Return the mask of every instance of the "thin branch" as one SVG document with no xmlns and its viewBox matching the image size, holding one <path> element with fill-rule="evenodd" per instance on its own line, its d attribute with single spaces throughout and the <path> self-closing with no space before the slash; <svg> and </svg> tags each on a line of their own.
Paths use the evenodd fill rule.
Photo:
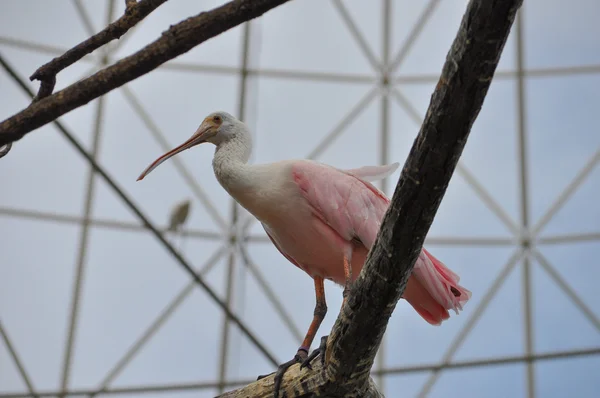
<svg viewBox="0 0 600 398">
<path fill-rule="evenodd" d="M 370 251 L 365 265 L 353 286 L 328 339 L 324 367 L 320 361 L 313 361 L 313 370 L 307 369 L 300 370 L 298 365 L 292 366 L 284 378 L 281 389 L 283 396 L 292 397 L 377 397 L 381 396 L 370 377 L 370 372 L 389 319 L 404 290 L 422 246 L 464 148 L 472 126 L 483 104 L 517 11 L 523 0 L 471 0 L 468 6 L 432 97 L 424 122 L 407 159 L 389 207 L 374 245 Z M 273 374 L 248 386 L 225 394 L 220 397 L 268 397 L 273 395 Z"/>
<path fill-rule="evenodd" d="M 41 83 L 40 90 L 36 98 L 39 100 L 52 94 L 56 80 L 56 75 L 61 71 L 102 46 L 114 40 L 119 38 L 140 21 L 161 5 L 168 0 L 142 0 L 133 4 L 127 3 L 127 7 L 124 15 L 101 31 L 87 39 L 60 56 L 43 65 L 34 72 L 29 80 L 39 80 Z"/>
<path fill-rule="evenodd" d="M 1 158 L 6 155 L 10 151 L 12 147 L 12 143 L 8 143 L 0 147 L 0 158 Z"/>
<path fill-rule="evenodd" d="M 33 103 L 25 109 L 0 123 L 0 146 L 20 139 L 26 134 L 42 126 L 106 93 L 148 73 L 168 61 L 191 50 L 199 44 L 247 21 L 258 17 L 289 0 L 234 0 L 207 12 L 203 12 L 172 26 L 156 40 L 137 52 L 83 80 L 79 81 L 56 93 Z"/>
</svg>

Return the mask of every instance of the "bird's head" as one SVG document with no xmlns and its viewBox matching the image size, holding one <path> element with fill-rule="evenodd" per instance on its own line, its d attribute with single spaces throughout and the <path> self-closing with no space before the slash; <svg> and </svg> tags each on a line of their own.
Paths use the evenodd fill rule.
<svg viewBox="0 0 600 398">
<path fill-rule="evenodd" d="M 245 125 L 235 117 L 228 113 L 223 111 L 214 112 L 207 116 L 193 135 L 185 142 L 161 156 L 148 166 L 140 175 L 137 180 L 141 180 L 153 170 L 166 160 L 183 151 L 206 142 L 218 145 L 231 139 L 237 134 L 245 131 Z"/>
</svg>

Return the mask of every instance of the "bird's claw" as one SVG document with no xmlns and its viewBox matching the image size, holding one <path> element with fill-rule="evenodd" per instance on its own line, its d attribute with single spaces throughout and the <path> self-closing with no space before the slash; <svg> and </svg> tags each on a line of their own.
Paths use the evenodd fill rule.
<svg viewBox="0 0 600 398">
<path fill-rule="evenodd" d="M 275 373 L 274 382 L 274 393 L 273 398 L 279 398 L 279 389 L 280 389 L 283 377 L 288 368 L 297 363 L 304 363 L 308 355 L 303 349 L 300 349 L 294 357 L 294 358 L 278 366 L 277 372 L 273 372 L 267 375 L 258 376 L 257 380 L 264 378 L 274 373 Z"/>
<path fill-rule="evenodd" d="M 320 343 L 319 347 L 311 352 L 309 356 L 301 363 L 300 368 L 301 369 L 305 367 L 312 370 L 311 361 L 319 355 L 321 355 L 321 364 L 324 365 L 325 361 L 325 355 L 327 346 L 328 336 L 323 336 Z"/>
<path fill-rule="evenodd" d="M 300 363 L 300 369 L 305 368 L 305 367 L 312 370 L 311 362 L 319 355 L 321 355 L 321 364 L 324 365 L 326 348 L 328 339 L 328 336 L 322 336 L 319 348 L 313 350 L 309 356 L 304 348 L 299 349 L 293 359 L 278 366 L 277 371 L 266 375 L 259 375 L 256 380 L 260 380 L 275 373 L 274 380 L 274 398 L 278 398 L 281 385 L 285 372 L 292 366 L 297 363 Z"/>
</svg>

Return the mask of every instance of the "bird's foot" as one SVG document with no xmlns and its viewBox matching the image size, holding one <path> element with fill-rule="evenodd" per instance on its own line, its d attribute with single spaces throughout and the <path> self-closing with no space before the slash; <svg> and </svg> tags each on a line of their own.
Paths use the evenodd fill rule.
<svg viewBox="0 0 600 398">
<path fill-rule="evenodd" d="M 328 336 L 326 335 L 321 338 L 320 346 L 316 349 L 312 351 L 308 357 L 303 361 L 300 367 L 301 369 L 305 367 L 312 370 L 311 362 L 319 355 L 321 355 L 321 364 L 324 365 L 325 361 L 325 355 L 327 347 Z"/>
<path fill-rule="evenodd" d="M 282 381 L 284 375 L 288 368 L 297 363 L 304 363 L 308 356 L 308 349 L 300 348 L 297 352 L 293 359 L 282 364 L 278 367 L 277 371 L 266 375 L 262 375 L 258 376 L 257 380 L 264 378 L 274 373 L 275 373 L 274 382 L 274 393 L 273 398 L 279 398 L 279 391 Z"/>
</svg>

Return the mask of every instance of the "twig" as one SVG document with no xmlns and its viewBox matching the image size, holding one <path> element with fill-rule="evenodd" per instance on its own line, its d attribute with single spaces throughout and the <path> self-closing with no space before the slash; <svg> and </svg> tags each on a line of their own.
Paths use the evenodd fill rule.
<svg viewBox="0 0 600 398">
<path fill-rule="evenodd" d="M 257 17 L 290 0 L 235 0 L 207 12 L 203 12 L 170 27 L 160 38 L 133 54 L 83 80 L 79 81 L 56 93 L 33 103 L 25 109 L 0 123 L 0 146 L 21 139 L 24 135 L 93 100 L 153 70 L 162 64 L 190 50 L 203 42 L 247 21 Z"/>
<path fill-rule="evenodd" d="M 161 5 L 168 0 L 141 0 L 137 2 L 134 0 L 126 0 L 126 13 L 117 20 L 109 25 L 100 32 L 87 39 L 60 56 L 53 59 L 36 70 L 29 79 L 32 80 L 41 80 L 40 88 L 35 100 L 36 101 L 51 95 L 55 85 L 56 79 L 56 75 L 61 71 L 97 49 L 113 40 L 118 39 L 130 29 Z"/>
<path fill-rule="evenodd" d="M 291 367 L 282 384 L 282 395 L 289 397 L 377 397 L 382 395 L 374 387 L 370 372 L 390 316 L 403 293 L 408 279 L 467 140 L 472 126 L 482 106 L 517 11 L 523 0 L 471 0 L 468 6 L 434 92 L 423 124 L 404 166 L 394 194 L 375 243 L 359 276 L 352 288 L 329 337 L 324 369 L 318 360 L 314 361 L 313 370 L 304 369 L 300 372 L 298 364 Z M 272 396 L 273 375 L 242 388 L 225 394 L 221 398 L 259 398 Z"/>
<path fill-rule="evenodd" d="M 12 147 L 12 143 L 8 143 L 8 144 L 1 146 L 0 147 L 0 158 L 1 158 L 6 155 L 10 151 Z"/>
</svg>

